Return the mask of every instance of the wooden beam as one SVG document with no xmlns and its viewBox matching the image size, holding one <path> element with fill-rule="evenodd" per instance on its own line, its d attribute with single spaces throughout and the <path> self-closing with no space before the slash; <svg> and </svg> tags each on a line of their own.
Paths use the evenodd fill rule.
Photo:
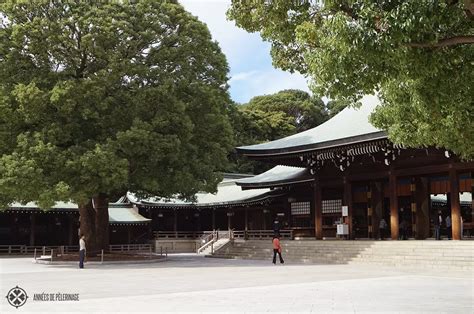
<svg viewBox="0 0 474 314">
<path fill-rule="evenodd" d="M 394 170 L 396 176 L 400 177 L 401 176 L 412 176 L 416 175 L 435 174 L 440 173 L 447 172 L 451 169 L 462 170 L 469 170 L 474 169 L 474 162 L 459 162 L 450 164 L 448 162 L 444 164 L 417 167 L 409 168 L 398 169 Z"/>
<path fill-rule="evenodd" d="M 389 176 L 389 186 L 390 208 L 390 216 L 391 236 L 392 240 L 397 240 L 399 237 L 399 221 L 398 208 L 397 185 L 397 178 L 392 170 Z"/>
<path fill-rule="evenodd" d="M 375 172 L 368 172 L 357 174 L 352 174 L 347 177 L 351 181 L 368 181 L 378 179 L 384 179 L 389 176 L 389 171 L 379 171 Z"/>
<path fill-rule="evenodd" d="M 315 216 L 315 238 L 319 240 L 323 239 L 322 226 L 322 196 L 321 187 L 318 179 L 314 183 L 314 199 L 313 203 Z"/>
<path fill-rule="evenodd" d="M 459 177 L 455 168 L 451 168 L 449 172 L 450 184 L 450 192 L 451 210 L 452 232 L 452 236 L 453 240 L 461 240 L 461 217 L 460 207 L 459 184 Z"/>
</svg>

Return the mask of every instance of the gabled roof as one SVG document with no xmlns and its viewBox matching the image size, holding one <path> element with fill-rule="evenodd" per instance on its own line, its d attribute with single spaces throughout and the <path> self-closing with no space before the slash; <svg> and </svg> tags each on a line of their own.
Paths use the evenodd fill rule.
<svg viewBox="0 0 474 314">
<path fill-rule="evenodd" d="M 195 208 L 218 207 L 226 207 L 233 206 L 250 205 L 262 202 L 275 196 L 275 193 L 269 189 L 249 190 L 242 190 L 236 183 L 236 179 L 225 178 L 220 184 L 219 182 L 216 193 L 196 193 L 196 202 L 187 201 L 176 198 L 167 199 L 158 197 L 154 197 L 146 199 L 139 199 L 132 193 L 128 193 L 127 197 L 130 202 L 147 207 L 170 208 Z"/>
<path fill-rule="evenodd" d="M 294 167 L 286 166 L 277 166 L 263 173 L 253 177 L 237 180 L 235 183 L 243 188 L 260 188 L 273 187 L 291 184 L 301 183 L 314 181 L 314 176 L 310 174 L 309 169 L 305 168 Z"/>
<path fill-rule="evenodd" d="M 290 153 L 296 153 L 329 148 L 343 145 L 347 145 L 379 139 L 383 139 L 387 138 L 386 132 L 376 128 L 369 122 L 369 116 L 380 102 L 375 96 L 364 96 L 361 101 L 362 104 L 360 108 L 347 107 L 329 120 L 316 127 L 306 131 L 277 140 L 261 144 L 240 147 L 236 148 L 239 153 L 249 156 L 256 156 L 279 155 Z"/>
</svg>

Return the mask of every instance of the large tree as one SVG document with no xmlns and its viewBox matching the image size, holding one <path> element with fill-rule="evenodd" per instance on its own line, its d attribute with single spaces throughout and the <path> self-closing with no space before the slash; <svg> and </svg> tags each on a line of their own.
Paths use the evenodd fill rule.
<svg viewBox="0 0 474 314">
<path fill-rule="evenodd" d="M 175 1 L 155 1 L 90 3 L 85 1 L 24 2 L 8 1 L 0 5 L 0 204 L 4 208 L 11 202 L 37 201 L 42 208 L 49 208 L 56 201 L 73 201 L 79 203 L 81 228 L 91 250 L 106 248 L 108 231 L 108 199 L 129 191 L 145 196 L 150 195 L 192 197 L 198 191 L 214 191 L 220 179 L 216 172 L 225 167 L 232 137 L 230 125 L 226 115 L 226 106 L 230 102 L 227 90 L 227 63 L 217 44 L 212 41 L 207 27 Z"/>
<path fill-rule="evenodd" d="M 339 105 L 356 104 L 364 94 L 377 94 L 382 102 L 371 119 L 374 125 L 387 130 L 391 140 L 410 146 L 430 146 L 445 147 L 468 159 L 474 158 L 474 70 L 474 4 L 470 1 L 442 0 L 438 1 L 422 0 L 372 0 L 354 1 L 350 0 L 300 1 L 242 1 L 234 0 L 227 15 L 241 27 L 251 32 L 259 32 L 264 39 L 272 43 L 271 53 L 275 65 L 285 70 L 302 72 L 313 78 L 313 91 L 321 96 L 327 96 Z"/>
<path fill-rule="evenodd" d="M 274 140 L 288 136 L 314 127 L 327 120 L 328 116 L 327 108 L 321 99 L 314 97 L 303 91 L 299 90 L 283 90 L 273 94 L 253 97 L 248 103 L 231 105 L 229 108 L 229 115 L 234 131 L 234 141 L 236 146 L 250 145 Z M 257 173 L 267 170 L 269 165 L 253 162 L 241 157 L 231 154 L 231 171 Z"/>
</svg>

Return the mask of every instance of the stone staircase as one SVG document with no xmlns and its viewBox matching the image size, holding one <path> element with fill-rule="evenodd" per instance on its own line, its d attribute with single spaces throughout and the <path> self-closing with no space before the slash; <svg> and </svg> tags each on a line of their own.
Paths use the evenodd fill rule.
<svg viewBox="0 0 474 314">
<path fill-rule="evenodd" d="M 210 255 L 212 252 L 212 250 L 217 251 L 230 242 L 230 240 L 229 238 L 225 238 L 223 239 L 219 239 L 216 241 L 214 241 L 212 246 L 210 245 L 208 245 L 205 249 L 198 253 L 199 254 L 206 255 Z"/>
<path fill-rule="evenodd" d="M 428 240 L 420 241 L 415 240 L 403 241 L 373 241 L 369 240 L 353 241 L 329 240 L 320 241 L 312 240 L 295 241 L 282 241 L 282 255 L 286 262 L 295 263 L 338 264 L 370 264 L 393 267 L 428 268 L 446 268 L 460 270 L 469 270 L 474 271 L 474 241 L 432 241 Z M 272 259 L 273 253 L 271 240 L 237 240 L 214 252 L 211 257 L 222 258 L 268 260 Z"/>
</svg>

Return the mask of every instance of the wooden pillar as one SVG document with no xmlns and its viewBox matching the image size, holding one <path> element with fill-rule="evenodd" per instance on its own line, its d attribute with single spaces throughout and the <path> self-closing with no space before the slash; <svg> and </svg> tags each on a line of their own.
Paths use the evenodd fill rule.
<svg viewBox="0 0 474 314">
<path fill-rule="evenodd" d="M 313 203 L 314 209 L 315 216 L 314 214 L 315 224 L 315 238 L 319 240 L 323 239 L 322 220 L 322 193 L 320 183 L 318 179 L 317 178 L 314 182 L 314 199 Z"/>
<path fill-rule="evenodd" d="M 455 169 L 451 168 L 449 172 L 450 182 L 450 194 L 451 210 L 452 232 L 452 236 L 453 240 L 461 240 L 461 225 L 460 218 L 461 214 L 460 209 L 459 184 L 459 177 Z"/>
<path fill-rule="evenodd" d="M 34 246 L 35 244 L 35 239 L 36 221 L 36 217 L 35 213 L 31 213 L 30 216 L 30 233 L 29 244 L 30 246 Z"/>
<path fill-rule="evenodd" d="M 266 226 L 267 215 L 266 211 L 268 210 L 264 208 L 262 211 L 263 219 L 263 230 L 266 230 Z"/>
<path fill-rule="evenodd" d="M 215 230 L 216 229 L 215 218 L 215 210 L 214 208 L 210 209 L 212 210 L 212 230 Z"/>
<path fill-rule="evenodd" d="M 375 220 L 374 208 L 372 206 L 372 192 L 371 183 L 367 184 L 367 223 L 368 229 L 367 227 L 368 234 L 368 238 L 375 238 L 374 220 Z"/>
<path fill-rule="evenodd" d="M 391 236 L 392 240 L 397 240 L 399 237 L 399 222 L 398 207 L 397 184 L 397 179 L 392 170 L 389 175 L 389 186 L 390 208 L 390 216 Z"/>
<path fill-rule="evenodd" d="M 178 223 L 177 210 L 175 209 L 173 210 L 174 214 L 174 221 L 173 228 L 175 235 L 175 236 L 177 239 Z"/>
<path fill-rule="evenodd" d="M 127 240 L 128 240 L 127 244 L 130 244 L 131 242 L 131 225 L 127 225 Z"/>
<path fill-rule="evenodd" d="M 344 195 L 343 199 L 344 205 L 348 207 L 348 215 L 346 218 L 346 224 L 348 224 L 349 232 L 349 239 L 353 239 L 355 236 L 355 230 L 353 230 L 352 215 L 352 185 L 348 178 L 344 177 L 343 181 L 344 187 Z"/>
<path fill-rule="evenodd" d="M 430 209 L 430 192 L 429 181 L 427 177 L 416 178 L 416 185 L 415 200 L 417 208 L 416 211 L 416 233 L 417 239 L 427 239 L 430 235 Z"/>
<path fill-rule="evenodd" d="M 411 200 L 411 217 L 412 233 L 412 237 L 416 239 L 418 238 L 417 221 L 417 212 L 418 208 L 417 203 L 417 197 L 416 199 L 417 193 L 416 178 L 412 176 L 410 184 Z"/>
<path fill-rule="evenodd" d="M 471 183 L 471 217 L 471 223 L 474 222 L 474 172 L 472 172 L 470 173 Z"/>
<path fill-rule="evenodd" d="M 372 211 L 372 231 L 373 229 L 372 236 L 375 238 L 380 238 L 380 232 L 379 228 L 380 220 L 384 218 L 383 207 L 383 200 L 384 196 L 383 192 L 383 186 L 382 182 L 373 182 L 370 186 L 370 199 Z"/>
<path fill-rule="evenodd" d="M 231 214 L 230 212 L 227 213 L 228 221 L 228 230 L 231 230 L 232 227 Z"/>
<path fill-rule="evenodd" d="M 245 231 L 248 231 L 248 208 L 245 208 Z"/>
<path fill-rule="evenodd" d="M 72 214 L 68 214 L 68 245 L 73 245 L 73 241 L 74 231 L 75 230 L 74 225 L 74 221 L 73 216 Z"/>
</svg>

